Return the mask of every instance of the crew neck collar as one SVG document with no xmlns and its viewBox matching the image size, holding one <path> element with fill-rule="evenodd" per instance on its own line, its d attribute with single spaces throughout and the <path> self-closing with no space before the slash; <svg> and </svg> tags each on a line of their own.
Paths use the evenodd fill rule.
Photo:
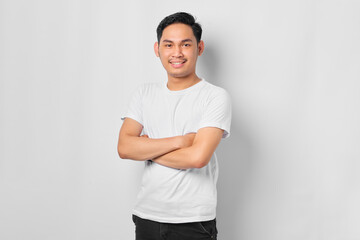
<svg viewBox="0 0 360 240">
<path fill-rule="evenodd" d="M 181 95 L 189 92 L 199 88 L 204 84 L 205 80 L 206 79 L 200 78 L 200 81 L 197 83 L 187 88 L 180 90 L 175 90 L 177 91 L 171 90 L 167 87 L 167 82 L 165 82 L 164 87 L 167 93 L 168 92 L 169 94 L 176 95 Z"/>
</svg>

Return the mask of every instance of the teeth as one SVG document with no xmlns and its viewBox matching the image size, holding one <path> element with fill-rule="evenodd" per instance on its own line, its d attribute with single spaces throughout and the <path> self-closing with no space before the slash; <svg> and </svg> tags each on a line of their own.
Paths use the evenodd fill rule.
<svg viewBox="0 0 360 240">
<path fill-rule="evenodd" d="M 171 62 L 171 64 L 177 65 L 185 63 L 183 62 Z"/>
<path fill-rule="evenodd" d="M 186 62 L 186 60 L 184 60 L 180 62 L 170 61 L 169 61 L 171 64 L 178 65 L 182 64 Z"/>
</svg>

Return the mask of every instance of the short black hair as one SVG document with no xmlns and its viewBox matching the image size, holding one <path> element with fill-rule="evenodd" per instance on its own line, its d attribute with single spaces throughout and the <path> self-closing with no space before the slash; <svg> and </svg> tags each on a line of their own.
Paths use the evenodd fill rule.
<svg viewBox="0 0 360 240">
<path fill-rule="evenodd" d="M 187 25 L 191 27 L 193 31 L 193 33 L 198 43 L 200 42 L 202 33 L 202 29 L 200 24 L 196 22 L 194 17 L 190 14 L 185 12 L 178 12 L 164 18 L 159 24 L 156 31 L 157 31 L 157 39 L 159 43 L 164 30 L 167 26 L 168 26 L 175 23 L 182 23 Z"/>
</svg>

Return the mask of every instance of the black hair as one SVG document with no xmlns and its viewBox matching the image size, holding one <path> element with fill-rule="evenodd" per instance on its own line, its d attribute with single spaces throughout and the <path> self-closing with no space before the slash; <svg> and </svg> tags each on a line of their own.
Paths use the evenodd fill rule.
<svg viewBox="0 0 360 240">
<path fill-rule="evenodd" d="M 159 24 L 156 31 L 157 33 L 157 39 L 159 43 L 164 30 L 167 26 L 168 26 L 175 23 L 182 23 L 187 25 L 191 27 L 193 31 L 193 33 L 197 41 L 197 43 L 199 43 L 201 39 L 202 31 L 201 25 L 199 23 L 195 22 L 195 18 L 190 14 L 185 12 L 178 12 L 164 18 Z"/>
</svg>

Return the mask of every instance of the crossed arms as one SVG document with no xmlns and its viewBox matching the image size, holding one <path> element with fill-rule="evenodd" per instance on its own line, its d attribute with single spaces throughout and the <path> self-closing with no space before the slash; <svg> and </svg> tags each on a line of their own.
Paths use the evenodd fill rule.
<svg viewBox="0 0 360 240">
<path fill-rule="evenodd" d="M 151 160 L 157 163 L 168 167 L 180 169 L 201 168 L 207 165 L 211 158 L 222 137 L 224 130 L 214 127 L 206 127 L 199 129 L 197 133 L 193 133 L 182 136 L 176 136 L 167 138 L 153 139 L 149 138 L 146 136 L 140 136 L 142 129 L 142 125 L 136 121 L 130 118 L 126 118 L 124 121 L 119 134 L 118 149 L 119 156 L 124 159 L 129 159 L 141 161 Z"/>
</svg>

